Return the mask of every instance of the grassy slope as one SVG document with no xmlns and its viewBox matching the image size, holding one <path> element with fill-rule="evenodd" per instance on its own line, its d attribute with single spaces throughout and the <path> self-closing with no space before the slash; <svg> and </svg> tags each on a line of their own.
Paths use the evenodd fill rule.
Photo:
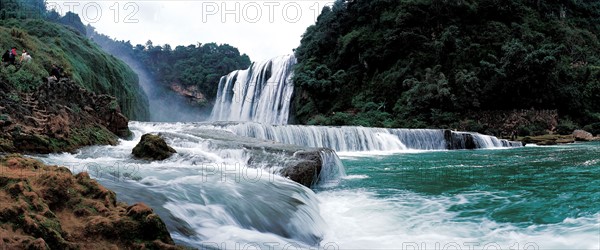
<svg viewBox="0 0 600 250">
<path fill-rule="evenodd" d="M 30 19 L 22 20 L 11 19 L 0 21 L 0 46 L 3 54 L 6 49 L 15 46 L 20 51 L 26 48 L 33 58 L 33 62 L 18 69 L 11 67 L 1 67 L 0 77 L 5 78 L 9 83 L 21 91 L 28 91 L 38 86 L 42 81 L 43 76 L 47 78 L 52 62 L 64 68 L 65 73 L 78 84 L 89 90 L 97 93 L 113 95 L 118 99 L 121 109 L 126 116 L 134 120 L 147 120 L 149 115 L 147 98 L 139 85 L 137 76 L 129 67 L 119 60 L 103 51 L 94 43 L 67 27 L 37 19 Z"/>
</svg>

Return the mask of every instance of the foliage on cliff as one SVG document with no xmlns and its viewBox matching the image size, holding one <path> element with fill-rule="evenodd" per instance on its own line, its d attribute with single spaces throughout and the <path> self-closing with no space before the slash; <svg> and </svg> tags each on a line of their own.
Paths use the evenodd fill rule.
<svg viewBox="0 0 600 250">
<path fill-rule="evenodd" d="M 297 89 L 295 97 L 295 113 L 299 123 L 407 127 L 457 127 L 460 122 L 468 121 L 468 115 L 487 110 L 516 110 L 525 109 L 558 110 L 560 115 L 582 125 L 600 122 L 600 52 L 600 1 L 454 0 L 445 1 L 431 0 L 339 0 L 330 8 L 324 8 L 316 24 L 307 29 L 296 52 L 299 63 L 294 78 Z"/>
<path fill-rule="evenodd" d="M 205 96 L 207 100 L 212 100 L 216 96 L 218 84 L 221 77 L 235 70 L 247 68 L 251 63 L 249 57 L 245 54 L 240 54 L 237 48 L 227 44 L 222 44 L 210 43 L 184 46 L 180 45 L 173 48 L 169 44 L 161 45 L 155 45 L 149 40 L 145 45 L 139 44 L 134 46 L 128 41 L 120 41 L 114 40 L 107 36 L 96 32 L 93 27 L 88 26 L 87 33 L 92 39 L 110 53 L 118 57 L 127 56 L 141 63 L 154 79 L 164 87 L 169 87 L 177 85 L 187 89 L 199 90 Z"/>
<path fill-rule="evenodd" d="M 15 46 L 20 54 L 24 48 L 33 58 L 30 62 L 17 66 L 0 67 L 0 77 L 20 91 L 26 91 L 33 90 L 42 83 L 42 79 L 48 76 L 52 64 L 56 64 L 64 69 L 64 73 L 78 84 L 95 93 L 112 95 L 116 97 L 121 108 L 127 117 L 137 120 L 146 120 L 148 116 L 148 100 L 139 86 L 137 76 L 129 67 L 119 60 L 103 51 L 95 44 L 85 37 L 85 33 L 73 27 L 84 27 L 76 14 L 70 13 L 63 17 L 57 16 L 56 12 L 47 12 L 43 1 L 34 0 L 24 1 L 18 1 L 6 0 L 0 6 L 0 48 L 2 53 Z"/>
</svg>

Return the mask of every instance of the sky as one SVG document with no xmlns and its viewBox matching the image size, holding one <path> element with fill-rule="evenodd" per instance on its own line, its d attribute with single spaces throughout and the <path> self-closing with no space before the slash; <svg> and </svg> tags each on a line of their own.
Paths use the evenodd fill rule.
<svg viewBox="0 0 600 250">
<path fill-rule="evenodd" d="M 157 0 L 135 1 L 111 0 L 81 1 L 63 0 L 47 0 L 47 6 L 56 10 L 63 15 L 68 11 L 78 13 L 85 25 L 90 24 L 95 27 L 97 32 L 102 33 L 118 40 L 130 41 L 133 45 L 144 44 L 150 39 L 155 46 L 167 44 L 172 46 L 214 42 L 220 44 L 225 43 L 238 48 L 240 52 L 249 55 L 252 61 L 261 61 L 280 55 L 291 54 L 300 43 L 301 37 L 307 27 L 313 24 L 324 6 L 332 4 L 333 0 L 305 0 L 289 1 L 267 0 L 220 0 L 216 1 L 192 0 Z"/>
</svg>

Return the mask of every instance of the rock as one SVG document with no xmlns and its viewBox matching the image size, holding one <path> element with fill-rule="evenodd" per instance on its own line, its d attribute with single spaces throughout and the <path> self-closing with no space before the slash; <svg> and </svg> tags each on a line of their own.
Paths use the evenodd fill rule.
<svg viewBox="0 0 600 250">
<path fill-rule="evenodd" d="M 147 206 L 140 203 L 130 206 L 122 202 L 117 203 L 115 194 L 91 179 L 87 173 L 80 173 L 75 176 L 65 167 L 47 166 L 38 161 L 13 154 L 0 157 L 0 168 L 5 169 L 0 177 L 0 219 L 3 225 L 0 229 L 0 241 L 5 249 L 169 249 L 184 249 L 175 245 L 163 221 Z"/>
<path fill-rule="evenodd" d="M 319 148 L 313 148 L 302 146 L 278 143 L 276 142 L 241 136 L 236 135 L 229 131 L 214 129 L 195 130 L 195 135 L 207 140 L 213 148 L 228 149 L 242 149 L 252 151 L 252 157 L 245 163 L 247 167 L 259 167 L 272 164 L 275 160 L 278 165 L 282 167 L 278 174 L 303 185 L 310 188 L 317 184 L 319 175 L 321 174 L 323 162 L 321 152 L 327 149 Z M 213 123 L 218 127 L 222 123 Z"/>
<path fill-rule="evenodd" d="M 550 134 L 546 134 L 548 135 L 534 136 L 528 136 L 521 139 L 523 145 L 530 144 L 535 144 L 541 146 L 545 146 L 561 144 L 567 144 L 572 143 L 575 141 L 572 135 L 564 135 Z"/>
<path fill-rule="evenodd" d="M 62 79 L 57 82 L 52 80 L 42 83 L 35 91 L 28 93 L 23 93 L 6 85 L 4 91 L 0 91 L 0 149 L 5 151 L 12 152 L 46 153 L 72 151 L 84 146 L 103 144 L 117 144 L 117 136 L 125 137 L 130 134 L 128 127 L 128 119 L 122 114 L 115 98 L 105 95 L 98 95 L 85 89 L 68 79 Z"/>
<path fill-rule="evenodd" d="M 592 141 L 594 138 L 594 136 L 590 133 L 586 131 L 582 130 L 576 130 L 574 131 L 573 132 L 573 137 L 574 137 L 576 141 Z"/>
<path fill-rule="evenodd" d="M 141 139 L 139 143 L 133 148 L 132 153 L 136 158 L 151 160 L 162 160 L 166 159 L 176 152 L 172 147 L 168 146 L 166 142 L 158 135 L 144 134 Z"/>
<path fill-rule="evenodd" d="M 191 102 L 193 104 L 201 104 L 206 102 L 207 101 L 203 93 L 202 94 L 197 86 L 189 86 L 185 87 L 180 85 L 181 84 L 173 83 L 170 86 L 173 91 L 182 96 L 188 98 Z"/>
<path fill-rule="evenodd" d="M 444 136 L 446 143 L 446 148 L 450 150 L 461 149 L 475 149 L 477 148 L 477 144 L 476 144 L 472 135 L 467 133 L 456 133 L 450 130 L 444 130 Z"/>
<path fill-rule="evenodd" d="M 536 143 L 539 146 L 549 146 L 556 145 L 558 144 L 556 140 L 542 140 L 544 141 L 540 141 Z"/>
<path fill-rule="evenodd" d="M 297 161 L 291 161 L 286 164 L 286 167 L 281 170 L 281 175 L 290 179 L 305 186 L 310 188 L 318 181 L 318 177 L 323 165 L 320 152 L 315 150 L 316 151 L 299 151 L 293 154 L 295 158 L 301 159 Z"/>
</svg>

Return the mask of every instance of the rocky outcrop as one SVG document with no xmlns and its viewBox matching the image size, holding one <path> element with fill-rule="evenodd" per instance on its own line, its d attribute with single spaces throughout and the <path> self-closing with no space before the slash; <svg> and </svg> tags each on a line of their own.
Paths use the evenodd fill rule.
<svg viewBox="0 0 600 250">
<path fill-rule="evenodd" d="M 572 134 L 575 140 L 578 141 L 590 141 L 594 140 L 594 136 L 590 133 L 586 131 L 582 130 L 574 130 Z"/>
<path fill-rule="evenodd" d="M 141 139 L 139 143 L 133 148 L 132 153 L 135 157 L 148 160 L 162 160 L 166 159 L 176 152 L 172 147 L 168 146 L 166 142 L 159 136 L 161 135 L 144 134 Z"/>
<path fill-rule="evenodd" d="M 472 135 L 468 133 L 455 133 L 450 130 L 444 130 L 444 138 L 446 142 L 446 148 L 450 150 L 463 149 L 470 149 L 468 150 L 476 149 L 477 145 Z"/>
<path fill-rule="evenodd" d="M 575 141 L 574 137 L 571 135 L 544 135 L 540 136 L 528 136 L 521 139 L 523 145 L 530 144 L 535 144 L 541 146 L 547 146 L 552 145 L 565 144 L 574 143 Z"/>
<path fill-rule="evenodd" d="M 207 100 L 203 93 L 201 92 L 197 86 L 189 86 L 185 87 L 179 84 L 174 83 L 170 85 L 171 90 L 172 90 L 176 93 L 188 99 L 191 105 L 201 105 L 206 104 Z"/>
<path fill-rule="evenodd" d="M 0 239 L 6 249 L 179 249 L 174 243 L 162 220 L 146 205 L 139 203 L 130 206 L 121 202 L 117 202 L 115 193 L 105 188 L 92 179 L 85 172 L 74 175 L 66 167 L 46 166 L 39 161 L 14 155 L 0 157 L 0 219 Z"/>
<path fill-rule="evenodd" d="M 0 150 L 10 152 L 22 152 L 45 153 L 68 151 L 72 151 L 83 146 L 99 144 L 116 144 L 117 136 L 128 136 L 130 132 L 128 128 L 128 119 L 122 114 L 115 98 L 105 95 L 97 95 L 80 87 L 68 79 L 63 79 L 58 82 L 50 80 L 42 84 L 33 92 L 23 93 L 10 88 L 7 84 L 0 84 L 2 89 L 0 93 Z"/>
</svg>

